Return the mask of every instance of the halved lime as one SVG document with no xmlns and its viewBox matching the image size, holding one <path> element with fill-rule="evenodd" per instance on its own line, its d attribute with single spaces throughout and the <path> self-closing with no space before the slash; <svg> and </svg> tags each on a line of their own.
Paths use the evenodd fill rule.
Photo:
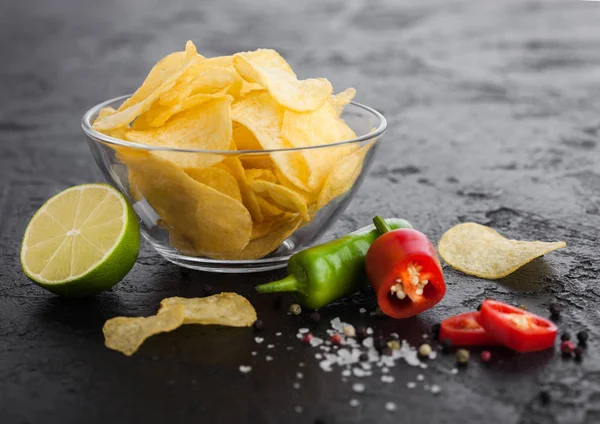
<svg viewBox="0 0 600 424">
<path fill-rule="evenodd" d="M 134 211 L 120 192 L 107 184 L 84 184 L 67 189 L 48 200 L 35 214 L 28 225 L 22 242 L 21 255 L 21 263 L 24 273 L 38 285 L 56 294 L 75 297 L 91 295 L 113 287 L 131 270 L 138 256 L 140 243 L 139 224 Z"/>
</svg>

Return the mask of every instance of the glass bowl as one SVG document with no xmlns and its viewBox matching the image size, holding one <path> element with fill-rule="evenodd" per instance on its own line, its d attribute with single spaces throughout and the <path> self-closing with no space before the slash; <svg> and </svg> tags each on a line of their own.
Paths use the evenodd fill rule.
<svg viewBox="0 0 600 424">
<path fill-rule="evenodd" d="M 291 255 L 313 244 L 347 208 L 371 165 L 387 126 L 385 118 L 372 108 L 353 102 L 345 107 L 342 117 L 359 137 L 333 144 L 302 148 L 225 151 L 189 150 L 153 146 L 135 143 L 108 136 L 92 129 L 92 124 L 101 109 L 109 106 L 116 109 L 128 96 L 121 96 L 94 106 L 82 117 L 82 126 L 95 161 L 109 183 L 121 191 L 131 203 L 140 220 L 141 233 L 157 252 L 170 262 L 189 268 L 214 272 L 241 273 L 271 270 L 284 267 Z M 322 183 L 319 190 L 301 190 L 292 182 L 294 178 L 305 178 L 296 168 L 285 168 L 299 161 L 318 170 Z M 172 164 L 192 163 L 201 168 L 196 175 Z M 250 180 L 250 176 L 263 175 L 264 180 Z M 225 192 L 226 187 L 232 188 L 236 193 Z M 201 167 L 219 168 L 207 171 Z"/>
</svg>

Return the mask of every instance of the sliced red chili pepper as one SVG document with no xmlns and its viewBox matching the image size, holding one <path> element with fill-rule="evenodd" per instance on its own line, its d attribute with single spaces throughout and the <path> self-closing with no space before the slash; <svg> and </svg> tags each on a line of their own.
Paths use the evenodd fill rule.
<svg viewBox="0 0 600 424">
<path fill-rule="evenodd" d="M 424 233 L 408 228 L 391 231 L 383 219 L 376 217 L 374 223 L 382 235 L 372 244 L 366 256 L 366 269 L 368 277 L 376 292 L 379 306 L 384 313 L 395 318 L 407 318 L 418 314 L 434 306 L 443 298 L 446 288 L 440 263 L 435 249 Z"/>
<path fill-rule="evenodd" d="M 489 299 L 484 301 L 480 312 L 479 323 L 497 340 L 505 346 L 519 352 L 528 352 L 542 350 L 553 347 L 558 329 L 554 323 L 544 318 L 510 305 Z"/>
<path fill-rule="evenodd" d="M 498 341 L 478 323 L 480 312 L 468 312 L 451 317 L 446 319 L 441 323 L 439 336 L 439 340 L 450 340 L 453 346 L 484 346 L 499 345 Z"/>
</svg>

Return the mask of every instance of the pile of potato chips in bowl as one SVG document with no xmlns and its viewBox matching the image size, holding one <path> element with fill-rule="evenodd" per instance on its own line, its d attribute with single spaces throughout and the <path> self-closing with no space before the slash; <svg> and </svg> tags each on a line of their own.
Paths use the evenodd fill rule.
<svg viewBox="0 0 600 424">
<path fill-rule="evenodd" d="M 142 233 L 158 252 L 173 263 L 192 268 L 224 272 L 247 272 L 284 267 L 290 255 L 312 244 L 347 206 L 371 163 L 386 125 L 384 117 L 375 110 L 351 101 L 356 92 L 352 87 L 334 95 L 330 82 L 323 78 L 299 80 L 287 62 L 275 50 L 265 49 L 206 59 L 198 53 L 193 43 L 188 42 L 184 51 L 174 52 L 158 61 L 134 95 L 116 98 L 95 106 L 84 115 L 82 125 L 95 160 L 108 180 L 126 195 L 141 220 Z"/>
</svg>

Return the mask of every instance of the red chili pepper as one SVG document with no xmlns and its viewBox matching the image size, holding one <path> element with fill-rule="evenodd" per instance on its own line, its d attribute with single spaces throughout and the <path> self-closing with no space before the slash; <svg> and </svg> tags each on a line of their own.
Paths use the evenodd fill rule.
<svg viewBox="0 0 600 424">
<path fill-rule="evenodd" d="M 366 271 L 369 279 L 376 292 L 379 306 L 384 313 L 394 318 L 407 318 L 418 314 L 436 305 L 444 296 L 446 288 L 440 263 L 435 248 L 424 234 L 416 230 L 407 228 L 390 231 L 389 227 L 381 217 L 375 217 L 373 221 L 382 236 L 375 240 L 369 249 L 366 256 Z"/>
<path fill-rule="evenodd" d="M 478 321 L 480 312 L 469 312 L 454 316 L 446 319 L 441 323 L 439 336 L 439 340 L 450 340 L 453 346 L 489 346 L 498 344 L 494 337 L 481 326 Z"/>
<path fill-rule="evenodd" d="M 480 314 L 479 323 L 499 342 L 505 346 L 519 352 L 527 352 L 543 350 L 553 346 L 558 329 L 556 325 L 550 321 L 546 319 L 508 304 L 487 299 L 483 302 Z"/>
</svg>

